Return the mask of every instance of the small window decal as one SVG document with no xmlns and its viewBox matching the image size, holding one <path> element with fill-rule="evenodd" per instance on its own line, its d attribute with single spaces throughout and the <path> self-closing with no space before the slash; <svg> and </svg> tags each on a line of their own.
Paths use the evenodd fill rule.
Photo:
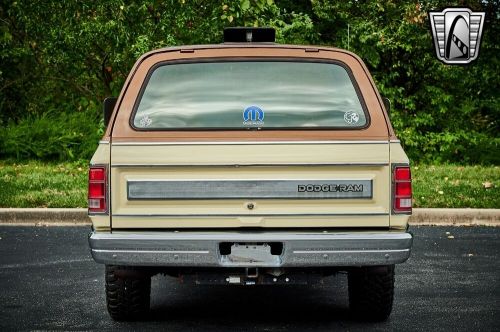
<svg viewBox="0 0 500 332">
<path fill-rule="evenodd" d="M 142 117 L 139 123 L 141 127 L 145 128 L 148 127 L 152 124 L 152 119 L 150 118 L 146 115 Z"/>
<path fill-rule="evenodd" d="M 352 125 L 356 124 L 359 121 L 360 117 L 358 113 L 353 111 L 347 111 L 344 115 L 344 120 L 347 124 Z"/>
<path fill-rule="evenodd" d="M 243 112 L 243 124 L 247 126 L 260 126 L 264 125 L 264 118 L 265 114 L 264 112 L 260 107 L 252 105 L 245 108 Z"/>
</svg>

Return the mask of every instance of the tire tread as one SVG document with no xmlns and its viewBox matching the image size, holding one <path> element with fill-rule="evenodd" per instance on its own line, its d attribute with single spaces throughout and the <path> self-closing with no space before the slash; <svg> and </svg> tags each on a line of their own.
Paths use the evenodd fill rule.
<svg viewBox="0 0 500 332">
<path fill-rule="evenodd" d="M 386 269 L 364 267 L 350 271 L 348 275 L 348 281 L 349 303 L 352 314 L 358 319 L 362 320 L 379 321 L 386 320 L 390 315 L 392 310 L 394 293 L 394 265 L 386 266 Z"/>
<path fill-rule="evenodd" d="M 105 276 L 107 309 L 111 317 L 115 320 L 136 320 L 141 318 L 146 315 L 149 310 L 150 302 L 151 278 L 147 277 L 138 278 L 136 277 L 120 277 L 115 273 L 119 270 L 128 269 L 134 269 L 130 267 L 106 266 L 105 271 Z"/>
</svg>

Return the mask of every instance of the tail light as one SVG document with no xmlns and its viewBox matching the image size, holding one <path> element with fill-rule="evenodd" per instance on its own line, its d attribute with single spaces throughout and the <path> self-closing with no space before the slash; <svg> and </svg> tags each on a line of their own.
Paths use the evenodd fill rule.
<svg viewBox="0 0 500 332">
<path fill-rule="evenodd" d="M 88 213 L 94 213 L 107 214 L 108 210 L 107 201 L 107 189 L 108 191 L 107 182 L 107 167 L 102 165 L 98 165 L 94 166 L 91 166 L 89 170 L 88 193 Z"/>
<path fill-rule="evenodd" d="M 395 166 L 393 169 L 393 212 L 396 214 L 400 213 L 407 214 L 412 212 L 412 193 L 411 172 L 409 166 Z"/>
</svg>

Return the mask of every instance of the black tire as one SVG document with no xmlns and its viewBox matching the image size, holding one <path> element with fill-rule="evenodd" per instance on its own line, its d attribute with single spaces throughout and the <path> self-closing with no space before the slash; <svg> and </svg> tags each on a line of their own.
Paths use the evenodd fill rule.
<svg viewBox="0 0 500 332">
<path fill-rule="evenodd" d="M 149 311 L 150 303 L 151 277 L 147 274 L 135 273 L 135 269 L 130 267 L 112 266 L 106 265 L 105 270 L 106 296 L 107 308 L 110 315 L 114 320 L 122 321 L 125 320 L 137 320 L 145 317 Z"/>
<path fill-rule="evenodd" d="M 389 266 L 373 267 L 364 267 L 351 270 L 348 274 L 348 281 L 349 303 L 351 312 L 354 318 L 360 320 L 379 321 L 383 321 L 387 319 L 391 313 L 392 309 L 394 292 L 394 265 Z"/>
</svg>

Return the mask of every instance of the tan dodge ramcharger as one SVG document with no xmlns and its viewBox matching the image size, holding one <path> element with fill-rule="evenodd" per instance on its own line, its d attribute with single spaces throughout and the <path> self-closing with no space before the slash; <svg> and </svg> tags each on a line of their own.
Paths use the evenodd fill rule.
<svg viewBox="0 0 500 332">
<path fill-rule="evenodd" d="M 118 98 L 108 99 L 103 103 L 107 129 L 90 163 L 88 205 L 93 227 L 89 240 L 92 255 L 96 262 L 104 264 L 108 314 L 116 320 L 136 319 L 145 316 L 150 306 L 151 276 L 163 273 L 194 284 L 261 285 L 307 284 L 340 272 L 347 272 L 350 309 L 357 319 L 384 320 L 391 314 L 394 290 L 394 265 L 408 260 L 413 238 L 408 231 L 408 220 L 412 207 L 412 193 L 409 161 L 389 121 L 385 99 L 381 97 L 363 61 L 353 53 L 336 48 L 274 44 L 275 31 L 270 28 L 229 28 L 224 31 L 225 43 L 218 45 L 181 46 L 156 50 L 143 55 L 133 67 Z"/>
</svg>

